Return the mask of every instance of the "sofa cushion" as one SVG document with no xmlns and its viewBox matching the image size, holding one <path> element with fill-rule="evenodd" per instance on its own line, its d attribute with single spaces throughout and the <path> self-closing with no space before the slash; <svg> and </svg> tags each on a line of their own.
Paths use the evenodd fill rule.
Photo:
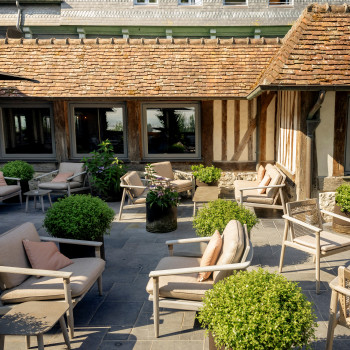
<svg viewBox="0 0 350 350">
<path fill-rule="evenodd" d="M 159 277 L 159 293 L 160 297 L 164 297 L 191 300 L 201 301 L 204 296 L 205 291 L 211 289 L 213 285 L 213 280 L 210 278 L 202 282 L 197 282 L 197 273 L 190 274 L 187 274 L 164 276 Z M 180 257 L 175 257 L 166 257 L 160 260 L 155 270 L 180 269 L 178 268 L 196 267 L 200 267 L 200 258 Z M 153 294 L 153 280 L 151 277 L 148 283 L 146 289 L 149 294 Z"/>
<path fill-rule="evenodd" d="M 152 163 L 153 169 L 157 175 L 168 178 L 168 179 L 173 180 L 174 180 L 174 176 L 171 163 L 168 161 L 166 161 L 164 162 L 153 163 L 153 165 Z"/>
<path fill-rule="evenodd" d="M 249 190 L 250 189 L 243 191 L 243 201 L 246 202 L 265 204 L 273 204 L 273 198 L 268 198 L 266 194 L 258 194 L 257 189 L 253 189 Z M 257 187 L 258 185 L 259 184 L 254 181 L 242 180 L 236 180 L 235 182 L 234 180 L 235 192 L 235 197 L 237 202 L 240 202 L 240 193 L 239 189 L 242 188 Z"/>
<path fill-rule="evenodd" d="M 59 270 L 73 263 L 73 261 L 68 258 L 61 253 L 54 242 L 34 242 L 27 240 L 23 240 L 23 243 L 27 256 L 32 268 L 36 269 L 53 270 Z"/>
<path fill-rule="evenodd" d="M 259 183 L 261 182 L 265 175 L 265 169 L 263 165 L 260 165 L 257 172 L 257 180 L 255 180 Z"/>
<path fill-rule="evenodd" d="M 61 162 L 59 168 L 59 173 L 63 173 L 72 172 L 75 174 L 81 173 L 82 172 L 85 170 L 85 165 L 82 163 L 77 163 Z M 75 178 L 72 180 L 80 183 L 82 183 L 84 179 L 83 175 L 81 175 Z"/>
<path fill-rule="evenodd" d="M 3 174 L 4 173 L 0 171 L 0 186 L 7 186 L 7 184 Z"/>
<path fill-rule="evenodd" d="M 267 164 L 266 167 L 266 172 L 271 178 L 269 185 L 277 185 L 281 184 L 283 178 L 281 174 L 277 169 L 276 167 L 270 164 Z M 274 198 L 278 190 L 278 188 L 269 188 L 268 190 L 267 188 L 266 194 L 268 198 Z"/>
<path fill-rule="evenodd" d="M 41 189 L 52 190 L 68 190 L 68 183 L 66 182 L 47 182 L 43 183 L 40 183 L 38 187 Z M 82 184 L 79 182 L 74 181 L 70 181 L 69 183 L 71 189 L 81 187 Z"/>
<path fill-rule="evenodd" d="M 215 265 L 217 261 L 222 245 L 222 239 L 220 234 L 218 230 L 217 229 L 211 238 L 205 250 L 201 260 L 200 267 Z M 207 279 L 208 279 L 211 274 L 211 272 L 200 272 L 198 275 L 198 279 L 196 279 L 200 282 L 202 282 Z"/>
<path fill-rule="evenodd" d="M 123 176 L 123 182 L 124 180 L 126 184 L 132 186 L 144 186 L 137 172 L 136 171 L 132 171 Z M 133 196 L 137 197 L 141 195 L 144 191 L 144 189 L 140 188 L 134 188 L 130 189 L 130 193 L 131 192 Z"/>
<path fill-rule="evenodd" d="M 17 192 L 21 190 L 21 187 L 17 185 L 9 185 L 5 186 L 0 186 L 0 197 L 4 196 Z"/>
<path fill-rule="evenodd" d="M 220 265 L 231 264 L 240 262 L 245 246 L 245 242 L 244 233 L 242 225 L 239 221 L 235 220 L 231 220 L 226 226 L 222 235 L 223 244 L 222 245 L 222 249 L 217 262 L 216 265 Z M 213 279 L 215 283 L 230 275 L 233 272 L 229 271 L 213 271 Z"/>
<path fill-rule="evenodd" d="M 271 179 L 271 177 L 267 174 L 266 174 L 259 184 L 258 186 L 266 186 L 270 183 Z M 262 189 L 257 189 L 258 194 L 262 194 L 266 193 L 267 188 L 260 188 Z"/>
<path fill-rule="evenodd" d="M 34 275 L 26 280 L 20 285 L 4 292 L 1 295 L 1 301 L 4 303 L 13 303 L 37 300 L 47 300 L 64 299 L 63 279 L 61 278 L 42 277 L 38 279 Z M 82 295 L 89 290 L 97 279 L 102 273 L 105 267 L 105 261 L 99 258 L 81 258 L 77 259 L 72 259 L 73 263 L 59 271 L 73 272 L 70 281 L 70 285 L 72 292 L 72 298 L 77 297 Z"/>
<path fill-rule="evenodd" d="M 56 177 L 52 179 L 51 183 L 52 182 L 56 183 L 59 182 L 67 182 L 67 179 L 75 174 L 72 172 L 67 172 L 65 173 L 58 173 Z"/>
<path fill-rule="evenodd" d="M 40 239 L 36 229 L 32 223 L 27 222 L 15 228 L 0 235 L 0 265 L 25 268 L 29 268 L 31 267 L 28 260 L 23 246 L 22 241 L 26 239 L 36 242 L 40 242 Z M 0 287 L 2 290 L 12 288 L 20 284 L 28 278 L 28 276 L 20 274 L 0 273 Z"/>
</svg>

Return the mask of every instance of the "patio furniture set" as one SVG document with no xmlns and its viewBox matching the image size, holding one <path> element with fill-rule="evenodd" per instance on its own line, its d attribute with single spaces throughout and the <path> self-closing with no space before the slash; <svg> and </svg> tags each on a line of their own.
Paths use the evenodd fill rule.
<svg viewBox="0 0 350 350">
<path fill-rule="evenodd" d="M 4 345 L 4 336 L 8 334 L 37 335 L 39 350 L 44 348 L 42 334 L 48 330 L 59 320 L 61 327 L 66 328 L 62 315 L 66 313 L 70 339 L 74 337 L 74 326 L 73 309 L 95 282 L 98 283 L 99 294 L 102 294 L 102 274 L 106 263 L 100 257 L 99 249 L 102 243 L 61 239 L 45 237 L 39 237 L 33 224 L 27 223 L 0 235 L 0 286 L 3 291 L 0 298 L 4 305 L 17 305 L 10 310 L 6 308 L 2 310 L 6 317 L 0 318 L 0 350 Z M 222 235 L 222 242 L 216 256 L 217 262 L 210 260 L 203 264 L 207 258 L 205 249 L 203 256 L 174 255 L 173 245 L 182 245 L 190 243 L 208 243 L 208 248 L 214 240 L 215 236 L 167 241 L 169 256 L 161 259 L 155 270 L 150 272 L 146 289 L 153 304 L 155 336 L 159 337 L 159 307 L 187 310 L 199 310 L 205 291 L 236 270 L 244 270 L 251 265 L 253 254 L 253 247 L 248 234 L 247 227 L 236 221 L 229 221 Z M 285 184 L 285 176 L 276 166 L 267 166 L 266 170 L 273 180 L 271 185 L 259 186 L 259 182 L 236 181 L 236 200 L 244 205 L 283 209 L 285 224 L 279 271 L 282 272 L 285 248 L 289 246 L 311 254 L 314 258 L 316 269 L 316 293 L 320 292 L 320 257 L 350 250 L 350 238 L 323 231 L 321 213 L 333 214 L 320 210 L 316 199 L 284 204 L 282 189 Z M 96 248 L 96 256 L 91 258 L 74 259 L 74 263 L 56 271 L 49 269 L 32 267 L 28 262 L 23 244 L 23 239 L 38 243 L 43 241 L 90 245 Z M 332 296 L 327 342 L 327 350 L 332 348 L 334 329 L 337 324 L 350 325 L 350 270 L 340 266 L 338 277 L 331 282 Z M 190 180 L 176 180 L 170 162 L 156 163 L 154 168 L 158 175 L 182 191 L 192 191 L 195 211 L 197 205 L 217 198 L 219 194 L 218 187 L 200 187 L 194 192 L 194 182 Z M 145 206 L 147 190 L 146 182 L 142 181 L 137 172 L 131 171 L 121 178 L 123 193 L 119 216 L 120 221 L 124 209 Z M 26 312 L 28 319 L 38 319 L 38 325 L 43 316 L 38 310 L 41 306 L 35 303 L 54 302 L 61 300 L 60 307 L 45 308 L 50 321 L 43 327 L 30 327 L 24 320 L 21 329 L 11 327 L 10 324 Z M 64 189 L 60 186 L 54 190 L 66 190 L 67 195 L 85 186 L 84 173 L 79 169 L 74 169 L 75 173 L 65 176 L 69 184 Z M 198 273 L 206 273 L 213 275 L 204 281 L 198 281 Z M 64 339 L 69 349 L 69 338 L 63 329 Z M 70 183 L 74 178 L 80 185 L 76 187 Z M 266 189 L 265 195 L 256 191 L 262 188 Z M 39 188 L 47 189 L 47 185 L 39 184 Z M 279 196 L 282 204 L 276 204 Z M 340 317 L 337 316 L 339 302 L 339 307 Z M 130 204 L 125 205 L 126 198 Z"/>
</svg>

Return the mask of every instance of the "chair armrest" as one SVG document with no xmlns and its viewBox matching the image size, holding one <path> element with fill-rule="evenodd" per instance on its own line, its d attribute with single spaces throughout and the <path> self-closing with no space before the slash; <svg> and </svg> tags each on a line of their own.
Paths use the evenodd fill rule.
<svg viewBox="0 0 350 350">
<path fill-rule="evenodd" d="M 20 181 L 22 179 L 15 177 L 10 177 L 4 176 L 5 179 L 12 180 Z"/>
<path fill-rule="evenodd" d="M 71 244 L 80 245 L 97 247 L 101 247 L 103 243 L 101 242 L 94 241 L 78 240 L 72 239 L 68 239 L 53 237 L 40 236 L 40 239 L 43 241 L 48 241 L 60 243 L 64 243 Z"/>
<path fill-rule="evenodd" d="M 83 175 L 84 175 L 88 172 L 84 171 L 79 173 L 73 175 L 73 176 L 67 178 L 67 181 L 70 181 L 76 177 Z"/>
<path fill-rule="evenodd" d="M 121 184 L 120 187 L 125 188 L 136 188 L 145 189 L 148 187 L 146 186 L 139 186 L 129 185 L 125 185 Z"/>
<path fill-rule="evenodd" d="M 230 264 L 222 265 L 216 265 L 201 267 L 182 268 L 178 269 L 160 270 L 155 270 L 150 272 L 149 276 L 150 278 L 164 276 L 183 274 L 189 274 L 203 272 L 223 271 L 238 270 L 245 269 L 250 266 L 251 262 L 252 261 L 247 261 L 243 263 Z"/>
<path fill-rule="evenodd" d="M 296 224 L 298 224 L 313 231 L 318 233 L 322 231 L 324 231 L 323 230 L 317 227 L 306 223 L 302 221 L 289 216 L 290 215 L 284 215 L 281 217 L 285 219 Z"/>
<path fill-rule="evenodd" d="M 206 242 L 210 241 L 211 237 L 197 237 L 195 238 L 182 239 L 174 240 L 169 240 L 164 243 L 168 245 L 179 244 L 195 243 L 198 242 Z"/>
<path fill-rule="evenodd" d="M 52 174 L 58 173 L 59 170 L 53 170 L 55 171 L 51 171 L 51 172 L 40 175 L 34 178 L 35 179 L 32 179 L 37 181 L 39 179 Z"/>
<path fill-rule="evenodd" d="M 335 217 L 344 221 L 349 222 L 350 222 L 350 218 L 344 217 L 340 215 L 327 211 L 322 209 L 321 212 L 324 214 L 329 215 L 333 217 Z"/>
<path fill-rule="evenodd" d="M 16 267 L 4 266 L 0 266 L 0 273 L 10 273 L 19 274 L 39 276 L 52 277 L 67 279 L 68 279 L 72 276 L 72 272 L 59 271 L 47 270 L 40 269 L 26 268 Z"/>
<path fill-rule="evenodd" d="M 240 188 L 239 190 L 241 191 L 254 189 L 275 188 L 281 188 L 285 186 L 285 184 L 281 184 L 279 185 L 272 185 L 264 186 L 260 186 L 245 188 Z"/>
<path fill-rule="evenodd" d="M 346 296 L 350 297 L 350 289 L 339 286 L 332 286 L 331 288 L 336 291 Z"/>
</svg>

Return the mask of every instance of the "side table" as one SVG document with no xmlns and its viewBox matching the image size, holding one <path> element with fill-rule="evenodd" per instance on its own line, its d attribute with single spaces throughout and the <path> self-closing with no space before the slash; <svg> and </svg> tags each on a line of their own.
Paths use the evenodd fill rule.
<svg viewBox="0 0 350 350">
<path fill-rule="evenodd" d="M 69 307 L 67 303 L 63 302 L 49 301 L 30 301 L 16 305 L 8 312 L 0 318 L 0 350 L 4 350 L 5 336 L 8 335 L 25 335 L 27 338 L 27 345 L 30 346 L 29 337 L 32 336 L 37 336 L 38 346 L 38 350 L 44 350 L 43 334 L 48 331 L 59 321 L 67 348 L 71 350 L 69 338 L 64 318 L 65 313 Z"/>
<path fill-rule="evenodd" d="M 26 214 L 28 211 L 28 207 L 29 197 L 32 196 L 34 197 L 34 206 L 36 209 L 36 204 L 37 196 L 41 202 L 42 210 L 43 214 L 45 212 L 44 207 L 43 197 L 46 195 L 48 196 L 49 202 L 51 207 L 52 207 L 52 203 L 50 194 L 51 192 L 51 190 L 44 190 L 38 189 L 40 190 L 31 190 L 23 194 L 26 196 L 26 205 L 25 210 Z"/>
<path fill-rule="evenodd" d="M 193 199 L 192 199 L 194 204 L 193 211 L 193 217 L 196 213 L 196 206 L 200 203 L 205 203 L 216 200 L 219 198 L 220 191 L 218 187 L 216 186 L 201 186 L 196 189 Z"/>
</svg>

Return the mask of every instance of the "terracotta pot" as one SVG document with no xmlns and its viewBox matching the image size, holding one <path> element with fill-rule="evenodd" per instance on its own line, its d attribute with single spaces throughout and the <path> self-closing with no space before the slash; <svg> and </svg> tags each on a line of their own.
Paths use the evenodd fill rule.
<svg viewBox="0 0 350 350">
<path fill-rule="evenodd" d="M 333 217 L 333 222 L 332 226 L 333 230 L 339 233 L 343 233 L 350 234 L 350 223 L 342 220 L 335 217 Z M 345 217 L 349 219 L 350 219 L 350 213 L 346 213 L 342 212 L 340 206 L 339 206 L 336 204 L 335 203 L 334 212 L 336 214 Z"/>
<path fill-rule="evenodd" d="M 173 231 L 177 229 L 177 207 L 172 207 L 162 208 L 155 204 L 152 205 L 152 208 L 147 202 L 146 207 L 146 231 L 156 233 L 164 233 Z"/>
</svg>

